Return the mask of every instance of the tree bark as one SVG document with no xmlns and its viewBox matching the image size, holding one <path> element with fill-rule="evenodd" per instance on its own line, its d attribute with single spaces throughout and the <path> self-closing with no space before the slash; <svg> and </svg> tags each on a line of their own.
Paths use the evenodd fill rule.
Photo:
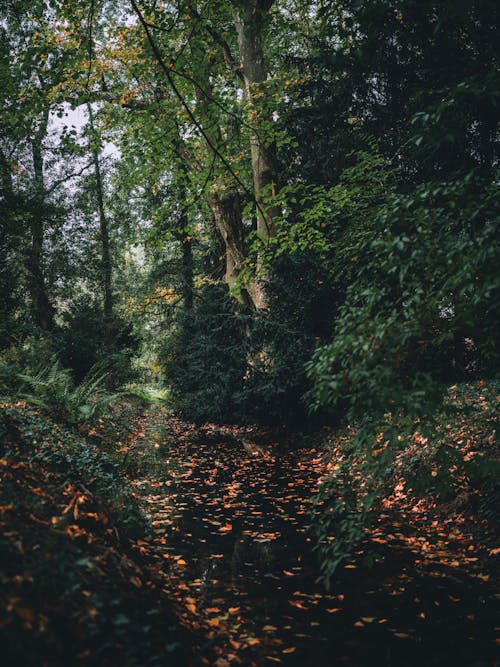
<svg viewBox="0 0 500 667">
<path fill-rule="evenodd" d="M 14 192 L 12 178 L 12 174 L 10 166 L 8 161 L 6 157 L 2 151 L 0 151 L 0 178 L 2 185 L 2 190 L 3 198 L 7 206 L 13 201 L 14 197 Z"/>
<path fill-rule="evenodd" d="M 111 348 L 113 341 L 113 303 L 112 280 L 112 265 L 110 243 L 109 226 L 105 210 L 102 177 L 100 167 L 100 158 L 99 151 L 95 142 L 96 137 L 95 132 L 93 111 L 90 102 L 87 106 L 89 119 L 90 133 L 90 145 L 94 169 L 96 196 L 99 218 L 99 224 L 101 248 L 102 281 L 103 291 L 103 303 L 104 325 L 105 344 Z"/>
<path fill-rule="evenodd" d="M 181 290 L 182 298 L 185 310 L 189 312 L 193 310 L 194 290 L 194 265 L 192 241 L 188 228 L 188 220 L 185 206 L 186 198 L 186 190 L 183 182 L 179 189 L 180 223 L 181 230 L 179 236 L 182 250 L 181 267 Z M 185 177 L 185 169 L 183 169 L 183 174 Z"/>
<path fill-rule="evenodd" d="M 182 296 L 185 310 L 189 312 L 193 310 L 193 301 L 194 293 L 193 286 L 194 278 L 193 255 L 192 242 L 190 237 L 185 234 L 181 242 L 182 244 Z"/>
<path fill-rule="evenodd" d="M 235 20 L 240 56 L 241 71 L 243 75 L 246 101 L 250 106 L 254 106 L 256 97 L 260 90 L 261 85 L 265 83 L 268 74 L 263 51 L 263 36 L 266 14 L 273 4 L 273 0 L 247 0 L 243 2 L 236 2 L 236 15 Z M 280 213 L 279 207 L 268 203 L 268 199 L 273 196 L 277 188 L 277 163 L 275 150 L 272 140 L 266 141 L 257 128 L 258 132 L 252 132 L 250 140 L 251 160 L 255 197 L 258 204 L 257 215 L 257 231 L 262 241 L 267 241 L 274 234 L 273 221 Z M 263 115 L 256 115 L 253 124 L 259 126 L 259 122 L 271 123 L 272 119 L 268 112 Z"/>
<path fill-rule="evenodd" d="M 48 121 L 48 111 L 46 111 L 40 125 L 32 141 L 32 154 L 34 173 L 34 186 L 33 209 L 30 218 L 31 244 L 29 255 L 28 268 L 29 275 L 28 282 L 28 290 L 31 302 L 34 322 L 41 330 L 51 332 L 54 328 L 54 310 L 49 298 L 45 279 L 43 258 L 44 246 L 46 196 L 44 178 L 44 164 L 42 143 L 46 133 Z"/>
<path fill-rule="evenodd" d="M 226 251 L 226 262 L 225 281 L 231 289 L 235 286 L 242 270 L 247 256 L 242 220 L 242 214 L 240 196 L 238 191 L 212 188 L 207 197 L 208 204 L 213 214 L 216 226 L 224 242 Z M 240 286 L 240 300 L 251 308 L 255 307 L 253 290 L 251 285 Z"/>
<path fill-rule="evenodd" d="M 225 245 L 226 262 L 225 281 L 230 289 L 234 288 L 243 269 L 247 255 L 240 194 L 228 176 L 222 176 L 215 181 L 206 196 L 206 201 L 213 215 L 217 229 L 221 236 Z M 205 131 L 209 134 L 211 142 L 215 145 L 220 145 L 222 141 L 222 132 L 220 126 L 210 123 L 209 104 L 208 99 L 212 93 L 208 76 L 201 83 L 206 94 L 201 91 L 200 86 L 195 84 L 194 88 L 201 120 L 206 123 Z M 244 285 L 239 285 L 238 296 L 239 300 L 253 310 L 257 307 L 257 290 L 255 285 L 247 281 Z"/>
</svg>

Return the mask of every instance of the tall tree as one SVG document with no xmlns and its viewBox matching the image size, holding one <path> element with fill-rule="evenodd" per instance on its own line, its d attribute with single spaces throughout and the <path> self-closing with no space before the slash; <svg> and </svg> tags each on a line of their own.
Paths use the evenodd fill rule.
<svg viewBox="0 0 500 667">
<path fill-rule="evenodd" d="M 40 329 L 51 332 L 54 328 L 54 310 L 48 295 L 44 264 L 44 242 L 46 225 L 47 197 L 44 174 L 43 140 L 46 138 L 50 106 L 46 105 L 38 119 L 38 124 L 31 140 L 33 167 L 33 193 L 30 225 L 31 231 L 31 244 L 28 267 L 29 273 L 28 286 L 32 305 L 34 322 Z"/>
<path fill-rule="evenodd" d="M 99 217 L 99 229 L 100 235 L 102 276 L 103 296 L 103 306 L 105 341 L 107 347 L 111 347 L 113 342 L 113 318 L 112 259 L 111 255 L 109 222 L 106 214 L 104 198 L 103 180 L 101 175 L 100 154 L 99 146 L 100 142 L 96 132 L 94 118 L 94 114 L 91 103 L 87 103 L 87 109 L 89 124 L 89 147 L 91 151 L 94 171 L 96 204 Z"/>
</svg>

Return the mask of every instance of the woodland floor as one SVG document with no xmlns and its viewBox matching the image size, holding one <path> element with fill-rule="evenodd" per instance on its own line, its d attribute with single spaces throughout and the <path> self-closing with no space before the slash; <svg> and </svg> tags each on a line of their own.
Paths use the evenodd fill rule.
<svg viewBox="0 0 500 667">
<path fill-rule="evenodd" d="M 308 525 L 312 497 L 329 465 L 325 453 L 312 448 L 285 452 L 265 447 L 253 452 L 244 449 L 231 429 L 206 428 L 200 432 L 172 418 L 165 426 L 169 442 L 175 442 L 175 448 L 159 445 L 169 471 L 164 481 L 139 479 L 135 483 L 154 528 L 150 539 L 139 541 L 134 547 L 152 560 L 182 623 L 194 636 L 193 653 L 209 666 L 286 664 L 290 665 L 383 665 L 388 667 L 461 665 L 479 667 L 499 664 L 494 626 L 499 597 L 493 583 L 492 564 L 499 550 L 480 543 L 474 527 L 463 514 L 439 512 L 432 504 L 390 507 L 380 515 L 354 560 L 340 568 L 328 591 L 317 581 L 318 566 Z M 367 550 L 377 552 L 379 562 L 369 569 L 361 560 Z M 145 419 L 138 427 L 144 434 L 151 427 Z"/>
<path fill-rule="evenodd" d="M 403 667 L 492 667 L 499 664 L 495 631 L 498 591 L 495 587 L 494 565 L 499 553 L 487 531 L 463 511 L 452 511 L 429 502 L 387 502 L 354 559 L 339 569 L 328 590 L 317 580 L 319 568 L 309 527 L 311 502 L 319 481 L 332 465 L 330 453 L 313 447 L 288 449 L 267 445 L 244 448 L 240 439 L 245 433 L 229 427 L 192 427 L 159 410 L 138 418 L 121 443 L 126 461 L 148 461 L 128 468 L 137 497 L 151 520 L 150 534 L 127 545 L 118 541 L 92 497 L 24 457 L 1 461 L 0 493 L 2 594 L 0 601 L 0 641 L 7 646 L 6 664 L 38 666 L 72 665 L 125 667 L 206 665 L 218 667 L 280 665 L 322 667 L 329 665 Z M 363 560 L 368 552 L 377 554 L 377 562 L 369 568 Z"/>
</svg>

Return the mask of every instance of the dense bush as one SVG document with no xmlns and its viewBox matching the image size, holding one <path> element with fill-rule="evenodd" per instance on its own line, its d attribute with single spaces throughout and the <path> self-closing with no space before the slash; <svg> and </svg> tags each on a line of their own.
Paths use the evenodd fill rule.
<svg viewBox="0 0 500 667">
<path fill-rule="evenodd" d="M 181 312 L 174 331 L 164 342 L 161 360 L 171 391 L 171 401 L 174 408 L 180 415 L 198 422 L 210 420 L 234 422 L 238 414 L 237 396 L 241 391 L 246 368 L 245 347 L 245 320 L 237 304 L 230 298 L 226 286 L 208 285 L 199 290 L 193 311 Z"/>
<path fill-rule="evenodd" d="M 422 415 L 432 409 L 447 384 L 464 379 L 486 369 L 498 368 L 498 350 L 493 343 L 498 337 L 500 305 L 500 278 L 497 271 L 499 256 L 495 240 L 498 211 L 498 187 L 469 173 L 453 180 L 423 184 L 410 194 L 393 194 L 379 207 L 371 226 L 367 227 L 352 248 L 357 268 L 336 324 L 333 341 L 317 350 L 308 368 L 315 386 L 313 398 L 316 407 L 349 399 L 349 418 L 357 418 L 368 413 L 374 416 L 401 410 L 406 414 Z"/>
<path fill-rule="evenodd" d="M 71 370 L 76 381 L 80 381 L 87 375 L 91 368 L 99 364 L 108 374 L 108 383 L 115 387 L 120 386 L 135 379 L 135 375 L 132 365 L 132 357 L 137 348 L 137 343 L 132 334 L 130 324 L 115 317 L 111 345 L 106 343 L 102 311 L 100 304 L 86 298 L 73 302 L 70 311 L 64 313 L 62 326 L 56 333 L 58 355 L 63 365 Z"/>
<path fill-rule="evenodd" d="M 174 409 L 185 417 L 196 420 L 259 422 L 268 425 L 304 429 L 310 421 L 306 396 L 308 385 L 304 366 L 318 342 L 329 334 L 337 307 L 337 294 L 323 279 L 320 264 L 297 253 L 280 257 L 267 285 L 268 308 L 257 314 L 248 313 L 230 297 L 224 286 L 208 286 L 199 291 L 194 311 L 181 313 L 174 333 L 164 342 L 163 362 Z"/>
<path fill-rule="evenodd" d="M 388 415 L 379 422 L 377 432 L 367 432 L 368 438 L 361 437 L 362 425 L 339 431 L 329 442 L 335 463 L 329 476 L 324 479 L 316 499 L 312 527 L 316 536 L 323 578 L 328 585 L 339 564 L 352 557 L 369 529 L 372 516 L 379 516 L 383 501 L 389 501 L 384 508 L 385 513 L 391 505 L 399 512 L 411 510 L 419 500 L 427 498 L 430 503 L 444 503 L 450 513 L 461 512 L 465 508 L 494 527 L 496 520 L 496 508 L 500 500 L 498 441 L 496 430 L 499 385 L 497 381 L 453 386 L 447 394 L 440 409 L 415 423 L 410 420 L 405 423 Z M 373 545 L 365 545 L 365 557 L 369 563 L 374 556 Z M 398 502 L 391 501 L 395 492 Z"/>
<path fill-rule="evenodd" d="M 308 257 L 303 253 L 296 251 L 282 255 L 277 259 L 269 276 L 267 287 L 267 309 L 259 313 L 253 319 L 247 342 L 247 353 L 248 367 L 244 385 L 237 398 L 242 419 L 256 421 L 265 424 L 303 430 L 317 422 L 317 418 L 311 419 L 307 397 L 309 385 L 305 370 L 305 364 L 320 341 L 328 340 L 337 310 L 339 295 L 334 286 L 325 279 L 320 261 L 312 255 Z"/>
<path fill-rule="evenodd" d="M 57 424 L 24 402 L 13 402 L 4 401 L 1 406 L 0 421 L 0 441 L 2 458 L 8 459 L 11 455 L 15 457 L 18 448 L 34 460 L 42 461 L 70 482 L 83 484 L 110 515 L 120 531 L 132 537 L 142 533 L 145 526 L 145 520 L 116 462 L 96 445 Z"/>
</svg>

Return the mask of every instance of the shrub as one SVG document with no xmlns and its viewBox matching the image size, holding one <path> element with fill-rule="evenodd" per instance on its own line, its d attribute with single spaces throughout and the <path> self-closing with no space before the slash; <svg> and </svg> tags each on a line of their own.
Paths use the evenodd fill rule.
<svg viewBox="0 0 500 667">
<path fill-rule="evenodd" d="M 240 311 L 238 304 L 230 298 L 226 287 L 219 285 L 207 285 L 200 290 L 193 312 L 183 312 L 179 317 L 173 333 L 165 339 L 160 357 L 171 392 L 170 400 L 174 410 L 185 418 L 200 422 L 209 420 L 233 422 L 239 415 L 237 397 L 241 391 L 246 368 L 245 337 L 245 320 Z"/>
<path fill-rule="evenodd" d="M 310 384 L 306 374 L 306 362 L 319 342 L 330 336 L 337 309 L 339 296 L 334 286 L 324 279 L 324 274 L 320 262 L 297 251 L 281 255 L 275 262 L 266 282 L 268 308 L 256 314 L 251 321 L 250 335 L 246 338 L 247 348 L 248 368 L 242 389 L 237 398 L 242 419 L 256 421 L 264 424 L 303 430 L 319 421 L 325 415 L 318 415 L 312 420 L 309 411 L 307 394 Z"/>
<path fill-rule="evenodd" d="M 116 462 L 100 448 L 71 431 L 63 428 L 25 402 L 5 402 L 1 404 L 0 419 L 0 443 L 2 451 L 2 457 L 7 459 L 11 454 L 16 457 L 16 448 L 20 448 L 34 460 L 42 461 L 68 481 L 83 484 L 108 513 L 119 530 L 128 536 L 136 537 L 144 532 L 145 520 Z"/>
<path fill-rule="evenodd" d="M 450 381 L 461 381 L 486 368 L 495 373 L 498 368 L 498 351 L 492 343 L 497 338 L 500 289 L 495 221 L 498 214 L 497 186 L 468 173 L 448 182 L 437 182 L 420 185 L 411 194 L 389 195 L 374 214 L 373 221 L 351 249 L 358 269 L 347 291 L 346 300 L 340 311 L 332 342 L 318 349 L 308 367 L 310 377 L 314 385 L 312 396 L 314 407 L 333 405 L 348 398 L 350 420 L 368 414 L 376 418 L 386 412 L 425 415 L 435 408 Z"/>
<path fill-rule="evenodd" d="M 69 311 L 64 314 L 62 326 L 56 335 L 58 356 L 63 366 L 70 369 L 76 381 L 80 382 L 89 372 L 93 368 L 99 366 L 107 373 L 106 384 L 113 388 L 135 380 L 136 375 L 132 367 L 132 356 L 137 347 L 137 343 L 132 334 L 130 324 L 116 317 L 114 322 L 111 345 L 106 344 L 102 310 L 100 304 L 87 298 L 73 302 Z"/>
<path fill-rule="evenodd" d="M 466 509 L 491 522 L 496 518 L 495 509 L 500 501 L 500 463 L 495 429 L 499 382 L 480 383 L 453 386 L 449 391 L 440 410 L 421 420 L 394 418 L 388 414 L 373 429 L 349 428 L 331 441 L 335 463 L 332 473 L 324 480 L 316 499 L 313 515 L 313 529 L 316 535 L 323 579 L 328 584 L 340 563 L 352 556 L 362 540 L 374 513 L 380 510 L 381 501 L 391 497 L 397 487 L 397 501 L 390 501 L 396 511 L 403 503 L 412 508 L 418 498 L 438 499 L 447 512 Z M 366 555 L 370 559 L 372 555 L 368 547 Z"/>
<path fill-rule="evenodd" d="M 20 395 L 29 402 L 43 409 L 56 419 L 62 420 L 69 424 L 75 425 L 85 423 L 95 419 L 104 412 L 111 402 L 116 398 L 116 394 L 111 394 L 104 389 L 107 374 L 100 373 L 91 371 L 79 384 L 75 385 L 72 379 L 70 372 L 62 367 L 57 359 L 53 357 L 49 364 L 39 366 L 37 371 L 30 373 L 21 373 L 17 376 L 20 383 Z"/>
</svg>

